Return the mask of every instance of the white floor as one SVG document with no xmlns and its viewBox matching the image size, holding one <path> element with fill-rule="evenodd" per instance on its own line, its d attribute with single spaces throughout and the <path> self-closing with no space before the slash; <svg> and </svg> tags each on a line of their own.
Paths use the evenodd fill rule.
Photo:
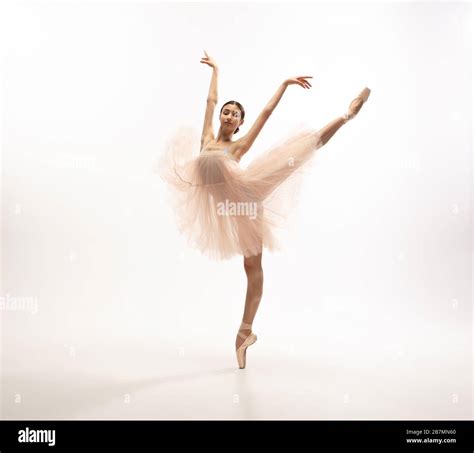
<svg viewBox="0 0 474 453">
<path fill-rule="evenodd" d="M 15 343 L 3 348 L 2 393 L 2 419 L 158 419 L 195 420 L 266 419 L 357 420 L 436 419 L 472 419 L 472 385 L 471 364 L 464 348 L 470 328 L 445 331 L 438 325 L 427 326 L 423 332 L 408 329 L 400 335 L 399 341 L 388 343 L 382 339 L 384 327 L 365 332 L 355 329 L 353 323 L 342 319 L 341 330 L 346 334 L 329 336 L 325 331 L 302 333 L 288 327 L 286 337 L 278 336 L 278 328 L 260 326 L 257 343 L 248 349 L 246 370 L 238 369 L 233 349 L 234 335 L 217 335 L 210 343 L 212 334 L 179 339 L 179 345 L 171 338 L 144 338 L 123 342 L 98 337 L 94 341 L 69 343 L 22 342 L 20 335 Z"/>
</svg>

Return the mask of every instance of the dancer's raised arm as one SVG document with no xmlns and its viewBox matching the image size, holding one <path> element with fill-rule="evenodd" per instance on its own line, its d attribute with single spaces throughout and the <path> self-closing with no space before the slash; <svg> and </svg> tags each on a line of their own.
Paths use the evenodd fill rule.
<svg viewBox="0 0 474 453">
<path fill-rule="evenodd" d="M 240 159 L 250 148 L 273 111 L 278 104 L 284 93 L 288 85 L 296 84 L 309 89 L 312 85 L 305 79 L 313 77 L 311 76 L 300 76 L 297 77 L 286 79 L 278 88 L 276 92 L 264 108 L 246 135 L 238 140 L 238 149 L 237 154 Z"/>
<path fill-rule="evenodd" d="M 217 64 L 204 50 L 205 56 L 201 58 L 201 62 L 208 65 L 213 68 L 213 72 L 206 104 L 206 109 L 203 128 L 201 138 L 201 147 L 206 142 L 214 139 L 214 133 L 212 123 L 214 112 L 215 107 L 218 101 L 218 97 L 217 82 L 219 70 Z"/>
</svg>

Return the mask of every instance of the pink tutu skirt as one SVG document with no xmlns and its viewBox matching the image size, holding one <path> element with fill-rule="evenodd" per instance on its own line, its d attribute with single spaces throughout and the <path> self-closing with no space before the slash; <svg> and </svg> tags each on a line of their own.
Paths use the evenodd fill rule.
<svg viewBox="0 0 474 453">
<path fill-rule="evenodd" d="M 172 206 L 177 215 L 179 229 L 187 238 L 191 246 L 213 259 L 227 259 L 237 255 L 248 257 L 261 253 L 263 246 L 271 251 L 280 247 L 276 237 L 276 229 L 283 226 L 296 202 L 304 164 L 309 161 L 323 144 L 320 136 L 316 130 L 307 126 L 300 126 L 270 148 L 253 158 L 246 168 L 242 167 L 236 158 L 225 150 L 207 148 L 200 151 L 199 134 L 192 128 L 181 128 L 171 137 L 158 163 L 157 171 L 168 186 Z M 254 152 L 252 147 L 247 153 Z"/>
</svg>

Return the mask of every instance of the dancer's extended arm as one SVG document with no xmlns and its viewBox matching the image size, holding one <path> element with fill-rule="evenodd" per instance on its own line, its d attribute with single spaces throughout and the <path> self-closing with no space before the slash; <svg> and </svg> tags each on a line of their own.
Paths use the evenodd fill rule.
<svg viewBox="0 0 474 453">
<path fill-rule="evenodd" d="M 212 123 L 214 112 L 215 107 L 218 101 L 218 94 L 217 85 L 219 69 L 215 61 L 205 52 L 205 57 L 202 57 L 201 62 L 207 64 L 213 68 L 213 72 L 206 104 L 206 108 L 203 128 L 201 138 L 201 147 L 208 141 L 214 139 L 214 133 Z"/>
<path fill-rule="evenodd" d="M 305 88 L 311 87 L 311 84 L 305 79 L 313 77 L 309 76 L 301 76 L 298 77 L 286 79 L 278 88 L 274 95 L 266 105 L 246 135 L 239 139 L 236 153 L 239 159 L 248 151 L 259 134 L 268 119 L 282 97 L 288 85 L 297 84 Z"/>
</svg>

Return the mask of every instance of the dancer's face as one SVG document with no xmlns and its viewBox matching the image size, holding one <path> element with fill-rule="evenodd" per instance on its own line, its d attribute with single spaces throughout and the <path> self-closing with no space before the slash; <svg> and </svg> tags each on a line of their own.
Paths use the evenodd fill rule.
<svg viewBox="0 0 474 453">
<path fill-rule="evenodd" d="M 241 118 L 241 113 L 240 109 L 236 106 L 231 104 L 227 104 L 222 110 L 220 118 L 222 128 L 232 130 L 232 132 L 236 130 L 243 122 Z"/>
</svg>

